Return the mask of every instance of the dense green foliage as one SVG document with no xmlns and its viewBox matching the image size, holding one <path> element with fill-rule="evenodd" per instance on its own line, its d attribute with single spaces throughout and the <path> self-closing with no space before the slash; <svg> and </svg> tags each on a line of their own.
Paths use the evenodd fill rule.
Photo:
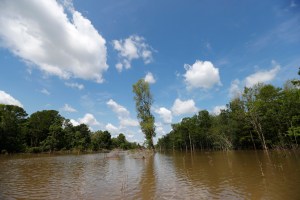
<svg viewBox="0 0 300 200">
<path fill-rule="evenodd" d="M 27 113 L 24 109 L 17 106 L 0 104 L 0 152 L 4 153 L 7 152 L 30 152 L 34 153 L 64 150 L 73 150 L 84 151 L 91 150 L 96 151 L 106 149 L 118 148 L 127 149 L 137 148 L 139 146 L 135 143 L 131 143 L 127 141 L 124 134 L 120 134 L 117 138 L 111 138 L 111 134 L 107 131 L 101 131 L 91 132 L 86 124 L 81 124 L 77 126 L 73 126 L 68 119 L 63 118 L 58 111 L 52 110 L 45 110 L 36 112 L 27 117 Z"/>
<path fill-rule="evenodd" d="M 287 82 L 284 88 L 277 88 L 272 85 L 266 85 L 258 84 L 250 88 L 245 88 L 242 95 L 230 101 L 226 109 L 222 110 L 219 115 L 213 115 L 204 109 L 192 117 L 185 118 L 179 123 L 172 125 L 172 131 L 158 141 L 157 147 L 163 149 L 184 149 L 188 150 L 201 149 L 217 149 L 221 150 L 234 149 L 262 149 L 266 150 L 270 148 L 293 148 L 298 147 L 300 136 L 300 91 L 294 80 L 293 82 Z"/>
<path fill-rule="evenodd" d="M 154 123 L 155 119 L 153 115 L 151 113 L 151 108 L 153 101 L 152 94 L 151 96 L 149 84 L 143 79 L 140 79 L 138 82 L 133 85 L 133 91 L 135 94 L 134 101 L 135 99 L 137 113 L 137 117 L 139 120 L 140 126 L 142 131 L 145 135 L 147 144 L 149 148 L 154 149 L 153 138 L 154 136 L 155 138 L 155 128 Z"/>
</svg>

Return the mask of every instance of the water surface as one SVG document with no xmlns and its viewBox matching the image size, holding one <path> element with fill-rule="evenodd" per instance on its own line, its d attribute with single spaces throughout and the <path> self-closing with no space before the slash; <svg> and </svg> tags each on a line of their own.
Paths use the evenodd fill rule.
<svg viewBox="0 0 300 200">
<path fill-rule="evenodd" d="M 0 199 L 300 199 L 300 153 L 292 151 L 275 152 L 265 153 L 261 151 L 232 151 L 228 152 L 208 152 L 184 153 L 180 152 L 158 153 L 145 159 L 136 159 L 127 152 L 121 153 L 120 159 L 108 159 L 105 154 L 65 155 L 26 155 L 0 156 Z"/>
</svg>

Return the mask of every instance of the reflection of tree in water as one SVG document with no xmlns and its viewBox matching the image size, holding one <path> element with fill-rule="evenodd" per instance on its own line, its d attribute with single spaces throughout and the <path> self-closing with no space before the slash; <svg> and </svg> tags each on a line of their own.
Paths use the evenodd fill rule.
<svg viewBox="0 0 300 200">
<path fill-rule="evenodd" d="M 157 199 L 155 198 L 156 192 L 156 176 L 154 162 L 154 156 L 156 155 L 152 155 L 140 161 L 145 163 L 144 168 L 144 169 L 142 173 L 141 179 L 139 184 L 140 188 L 139 192 L 138 197 L 141 197 L 141 199 Z"/>
<path fill-rule="evenodd" d="M 275 156 L 268 157 L 268 155 L 262 151 L 255 152 L 251 151 L 245 151 L 241 152 L 200 152 L 192 154 L 183 154 L 177 153 L 174 157 L 174 166 L 178 180 L 184 180 L 188 182 L 193 189 L 201 189 L 205 188 L 208 192 L 208 196 L 215 198 L 245 198 L 253 199 L 270 198 L 268 197 L 277 198 L 282 194 L 300 197 L 295 192 L 289 193 L 282 191 L 282 188 L 286 188 L 284 181 L 288 181 L 287 175 L 288 176 L 293 179 L 290 172 L 290 166 L 295 166 L 295 163 L 288 165 L 283 169 L 285 164 L 291 161 L 290 158 L 279 159 Z M 296 177 L 300 178 L 298 172 Z"/>
</svg>

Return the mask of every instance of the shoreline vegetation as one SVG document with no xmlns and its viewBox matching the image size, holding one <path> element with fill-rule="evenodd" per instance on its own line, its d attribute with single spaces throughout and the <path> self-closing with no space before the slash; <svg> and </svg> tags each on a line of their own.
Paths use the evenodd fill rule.
<svg viewBox="0 0 300 200">
<path fill-rule="evenodd" d="M 18 156 L 43 155 L 49 155 L 53 156 L 66 155 L 77 155 L 96 154 L 101 153 L 105 154 L 104 158 L 109 159 L 120 159 L 122 154 L 126 154 L 130 157 L 128 158 L 137 159 L 147 159 L 152 156 L 153 156 L 155 152 L 151 149 L 141 148 L 126 150 L 121 149 L 117 148 L 119 149 L 104 149 L 95 151 L 91 150 L 81 151 L 77 149 L 69 150 L 63 150 L 55 151 L 57 150 L 45 152 L 34 152 L 36 153 L 29 152 L 9 153 L 8 152 L 2 153 L 0 155 L 1 156 L 20 155 Z"/>
<path fill-rule="evenodd" d="M 120 133 L 116 138 L 112 138 L 110 133 L 107 131 L 103 131 L 99 130 L 92 133 L 86 124 L 82 124 L 75 126 L 67 119 L 61 116 L 57 110 L 44 110 L 35 112 L 28 117 L 27 113 L 23 108 L 13 105 L 8 105 L 0 104 L 0 154 L 11 153 L 30 153 L 53 152 L 68 152 L 72 151 L 77 152 L 89 152 L 103 150 L 109 150 L 118 148 L 125 150 L 139 148 L 142 146 L 134 142 L 129 142 L 123 133 Z"/>
<path fill-rule="evenodd" d="M 206 110 L 202 110 L 193 116 L 184 118 L 179 123 L 173 124 L 171 132 L 160 138 L 154 148 L 151 137 L 155 136 L 154 118 L 149 109 L 152 103 L 152 99 L 149 88 L 147 88 L 149 100 L 144 102 L 137 100 L 138 117 L 142 126 L 146 139 L 146 144 L 153 152 L 157 151 L 168 150 L 193 151 L 198 150 L 206 151 L 215 150 L 223 150 L 260 149 L 264 150 L 275 149 L 299 149 L 300 135 L 300 82 L 295 80 L 285 82 L 283 89 L 269 84 L 258 84 L 248 88 L 244 88 L 243 93 L 232 99 L 220 113 L 216 115 L 210 113 Z M 132 149 L 143 149 L 144 147 L 137 143 L 128 141 L 122 132 L 116 138 L 112 138 L 110 132 L 98 130 L 93 132 L 84 124 L 74 126 L 69 119 L 64 118 L 55 110 L 44 110 L 33 113 L 29 116 L 23 108 L 13 105 L 8 105 L 0 104 L 0 154 L 15 153 L 70 152 L 86 152 L 109 151 L 115 149 L 129 150 Z"/>
<path fill-rule="evenodd" d="M 184 151 L 207 150 L 223 150 L 260 149 L 264 150 L 275 149 L 298 149 L 300 140 L 300 81 L 293 80 L 286 82 L 283 88 L 276 87 L 270 84 L 257 84 L 250 88 L 245 87 L 243 92 L 234 98 L 227 104 L 225 109 L 221 110 L 218 115 L 211 114 L 207 110 L 203 110 L 191 117 L 182 118 L 182 121 L 176 124 L 172 124 L 172 131 L 159 139 L 156 147 L 161 150 L 170 149 Z"/>
</svg>

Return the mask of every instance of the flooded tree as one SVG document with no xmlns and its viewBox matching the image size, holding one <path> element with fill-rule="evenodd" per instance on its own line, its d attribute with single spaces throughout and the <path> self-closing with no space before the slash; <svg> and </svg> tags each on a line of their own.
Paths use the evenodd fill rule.
<svg viewBox="0 0 300 200">
<path fill-rule="evenodd" d="M 154 123 L 155 119 L 150 110 L 153 102 L 152 94 L 151 94 L 149 85 L 144 79 L 140 79 L 138 82 L 133 85 L 133 91 L 135 94 L 134 98 L 136 105 L 137 115 L 137 119 L 138 117 L 142 132 L 145 134 L 146 140 L 148 147 L 154 150 L 153 137 L 155 137 L 155 128 Z"/>
<path fill-rule="evenodd" d="M 272 149 L 277 149 L 298 148 L 300 135 L 300 91 L 299 87 L 293 84 L 293 81 L 288 81 L 282 89 L 269 84 L 258 84 L 245 89 L 242 95 L 232 100 L 227 104 L 227 108 L 221 111 L 219 115 L 210 114 L 207 110 L 201 110 L 198 114 L 191 117 L 187 117 L 177 124 L 173 124 L 171 132 L 159 139 L 157 146 L 161 149 L 176 149 L 180 150 L 184 149 L 199 149 L 203 150 L 208 149 L 218 150 L 239 149 L 261 149 L 265 150 Z"/>
</svg>

